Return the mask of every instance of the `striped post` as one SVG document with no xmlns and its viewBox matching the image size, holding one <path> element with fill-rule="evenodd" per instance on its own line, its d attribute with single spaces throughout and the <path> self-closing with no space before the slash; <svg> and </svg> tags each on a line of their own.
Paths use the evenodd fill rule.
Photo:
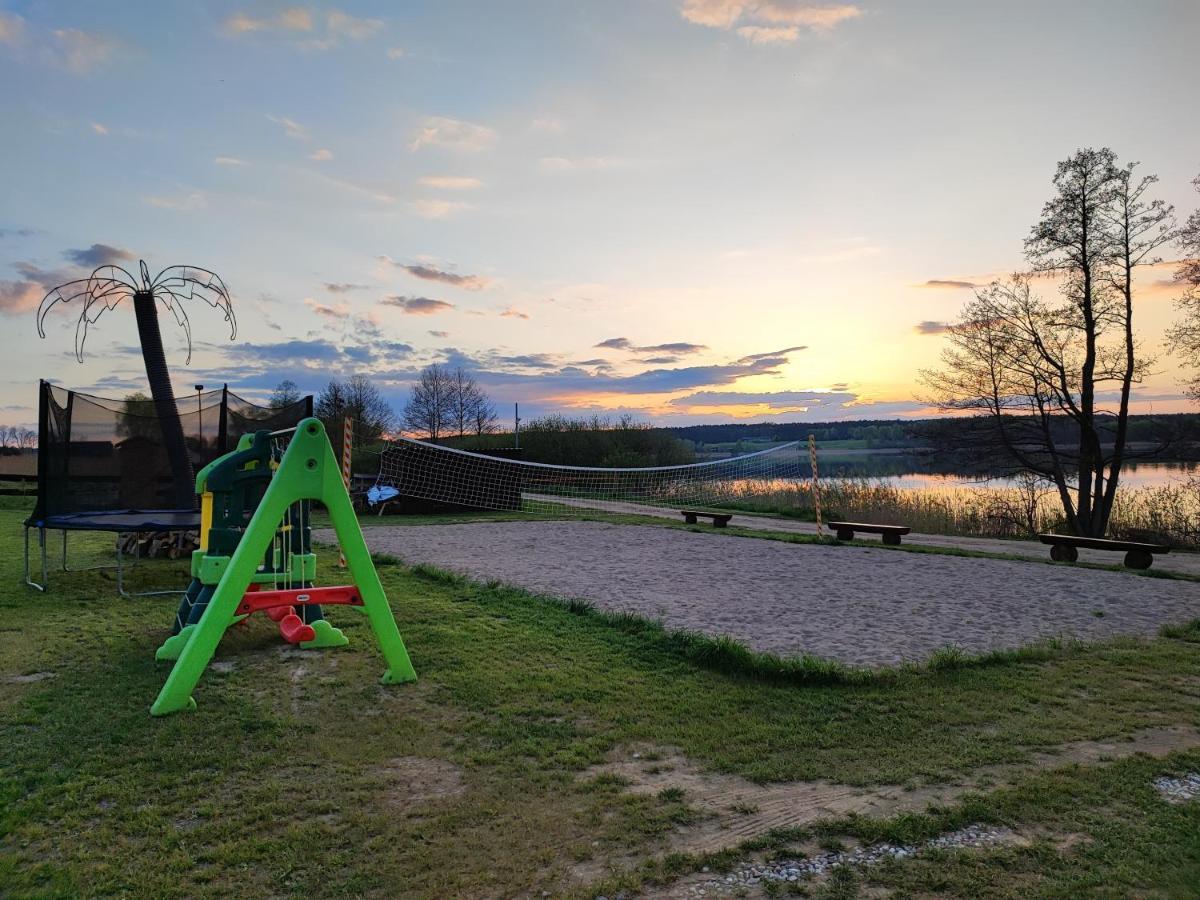
<svg viewBox="0 0 1200 900">
<path fill-rule="evenodd" d="M 343 481 L 348 495 L 350 491 L 352 470 L 353 429 L 353 419 L 345 416 L 343 427 L 342 468 Z M 344 551 L 339 556 L 339 566 L 345 568 L 347 563 Z"/>
<path fill-rule="evenodd" d="M 811 486 L 813 498 L 817 530 L 818 535 L 823 535 L 821 502 L 816 443 L 814 434 L 809 434 L 808 440 L 811 470 Z"/>
</svg>

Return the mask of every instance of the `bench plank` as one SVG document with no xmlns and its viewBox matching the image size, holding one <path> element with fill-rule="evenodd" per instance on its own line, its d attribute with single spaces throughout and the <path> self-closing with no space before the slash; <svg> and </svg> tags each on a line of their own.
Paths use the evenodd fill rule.
<svg viewBox="0 0 1200 900">
<path fill-rule="evenodd" d="M 906 526 L 843 522 L 828 522 L 829 527 L 835 530 L 838 540 L 853 540 L 855 532 L 876 533 L 882 535 L 883 543 L 894 547 L 901 543 L 901 536 L 910 533 L 911 529 Z"/>
<path fill-rule="evenodd" d="M 734 515 L 727 513 L 698 510 L 680 510 L 679 512 L 684 518 L 686 524 L 697 524 L 697 517 L 704 517 L 712 520 L 713 527 L 718 528 L 725 528 Z"/>
<path fill-rule="evenodd" d="M 1093 549 L 1118 552 L 1125 551 L 1124 565 L 1128 568 L 1143 570 L 1151 568 L 1155 553 L 1170 553 L 1170 546 L 1131 541 L 1123 541 L 1100 538 L 1043 533 L 1038 535 L 1040 541 L 1051 546 L 1051 559 L 1061 562 L 1076 562 L 1078 558 L 1078 548 Z"/>
<path fill-rule="evenodd" d="M 1043 533 L 1038 535 L 1041 542 L 1050 545 L 1063 545 L 1102 550 L 1143 550 L 1153 553 L 1170 553 L 1170 547 L 1165 545 L 1089 537 Z"/>
</svg>

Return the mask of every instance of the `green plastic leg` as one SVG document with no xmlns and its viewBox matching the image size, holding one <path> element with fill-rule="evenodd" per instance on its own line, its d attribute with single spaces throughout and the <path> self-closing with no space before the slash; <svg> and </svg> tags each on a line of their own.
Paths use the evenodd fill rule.
<svg viewBox="0 0 1200 900">
<path fill-rule="evenodd" d="M 188 642 L 197 625 L 189 624 L 176 634 L 169 637 L 157 650 L 155 654 L 155 660 L 177 660 Z"/>
<path fill-rule="evenodd" d="M 341 478 L 340 470 L 319 419 L 308 419 L 301 422 L 269 486 L 233 554 L 218 585 L 190 639 L 184 645 L 150 713 L 160 716 L 195 706 L 191 694 L 212 657 L 227 626 L 235 619 L 234 612 L 273 538 L 276 527 L 292 503 L 304 499 L 320 500 L 326 505 L 352 577 L 363 598 L 363 604 L 387 665 L 382 682 L 397 683 L 415 680 L 416 676 Z"/>
<path fill-rule="evenodd" d="M 305 649 L 314 649 L 340 647 L 348 645 L 349 641 L 340 629 L 336 628 L 324 619 L 309 623 L 315 633 L 315 638 L 310 641 L 301 642 L 300 646 Z"/>
</svg>

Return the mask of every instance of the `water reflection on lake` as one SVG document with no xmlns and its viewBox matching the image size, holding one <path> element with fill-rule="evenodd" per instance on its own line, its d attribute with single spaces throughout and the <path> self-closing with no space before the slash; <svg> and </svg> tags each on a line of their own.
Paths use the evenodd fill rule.
<svg viewBox="0 0 1200 900">
<path fill-rule="evenodd" d="M 913 454 L 881 454 L 852 457 L 831 456 L 820 460 L 821 478 L 852 477 L 881 481 L 902 489 L 956 490 L 964 488 L 999 488 L 1015 486 L 1016 480 L 997 473 L 965 471 L 968 467 L 942 461 L 930 456 Z M 1163 461 L 1128 463 L 1122 468 L 1120 483 L 1122 487 L 1133 488 L 1156 486 L 1179 482 L 1191 477 L 1200 476 L 1200 462 Z"/>
</svg>

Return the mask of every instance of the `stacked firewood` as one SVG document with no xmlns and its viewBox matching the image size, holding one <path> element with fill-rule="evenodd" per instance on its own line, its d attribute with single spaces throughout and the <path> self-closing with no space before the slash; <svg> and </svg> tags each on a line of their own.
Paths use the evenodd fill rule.
<svg viewBox="0 0 1200 900">
<path fill-rule="evenodd" d="M 193 550 L 199 549 L 199 532 L 191 530 L 183 531 L 132 532 L 119 534 L 117 544 L 122 554 L 144 558 L 161 558 L 176 559 L 189 557 Z"/>
</svg>

